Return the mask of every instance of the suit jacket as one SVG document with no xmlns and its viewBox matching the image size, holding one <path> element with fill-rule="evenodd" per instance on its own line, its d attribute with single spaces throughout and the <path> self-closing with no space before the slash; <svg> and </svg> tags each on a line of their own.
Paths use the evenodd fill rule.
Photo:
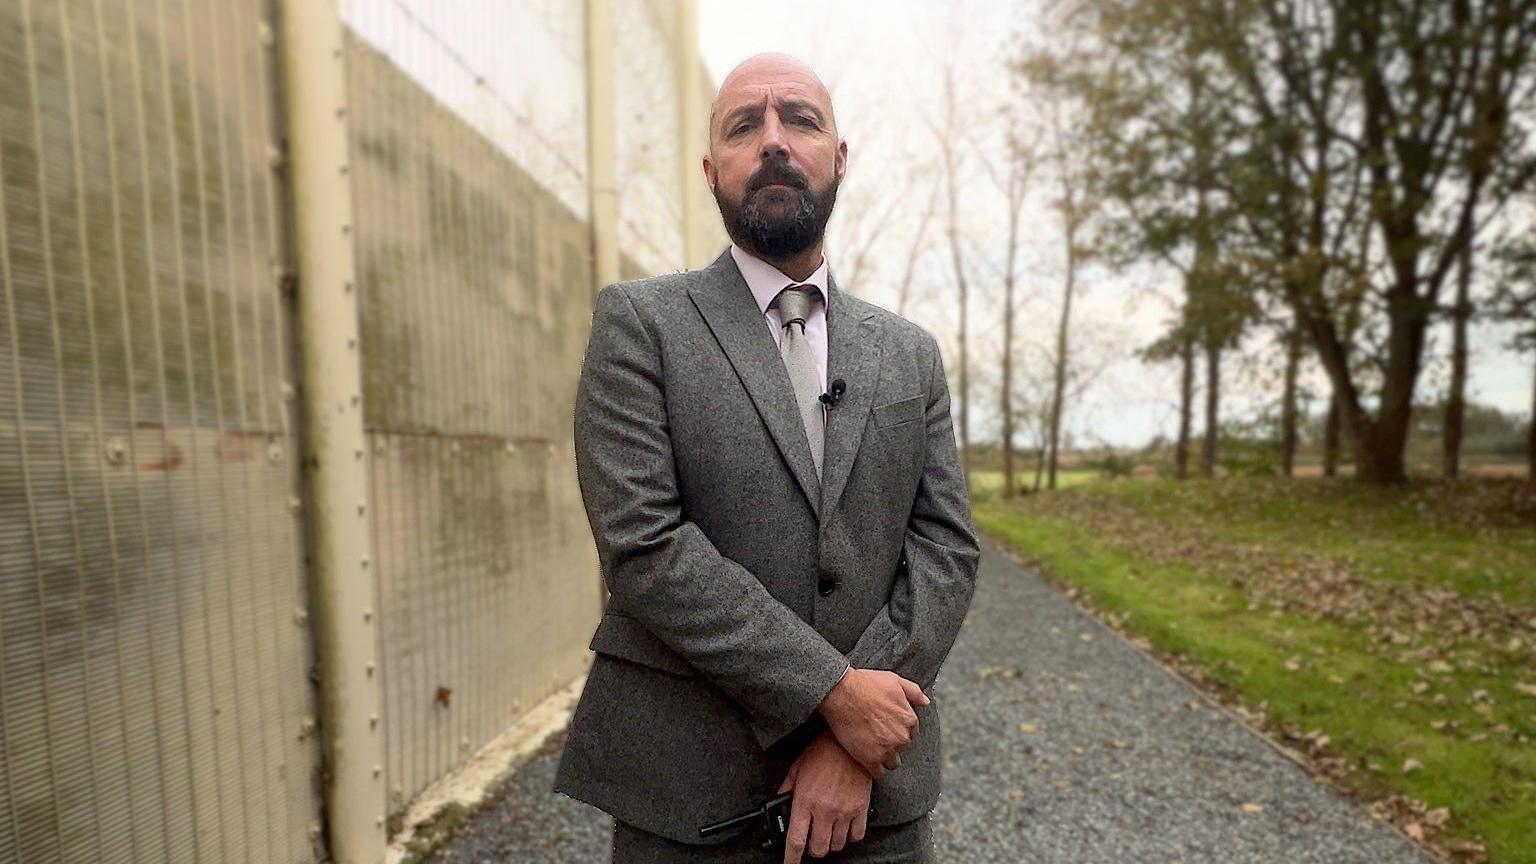
<svg viewBox="0 0 1536 864">
<path fill-rule="evenodd" d="M 938 345 L 928 330 L 844 292 L 829 277 L 827 379 L 844 379 L 846 392 L 826 417 L 823 476 L 817 477 L 786 367 L 729 249 L 704 269 L 604 286 L 596 303 L 576 400 L 574 432 L 578 481 L 610 597 L 589 646 L 597 653 L 569 726 L 553 790 L 587 802 L 624 821 L 680 842 L 699 843 L 698 827 L 743 811 L 776 793 L 794 759 L 826 724 L 816 708 L 849 665 L 892 670 L 920 684 L 933 701 L 916 709 L 921 725 L 899 768 L 873 784 L 871 825 L 894 824 L 922 816 L 936 804 L 940 789 L 940 704 L 931 687 L 968 611 L 980 556 L 950 415 L 950 398 Z"/>
</svg>

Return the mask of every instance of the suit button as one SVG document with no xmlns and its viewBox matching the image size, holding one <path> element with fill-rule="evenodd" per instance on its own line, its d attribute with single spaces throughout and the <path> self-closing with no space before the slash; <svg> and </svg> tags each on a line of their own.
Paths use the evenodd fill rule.
<svg viewBox="0 0 1536 864">
<path fill-rule="evenodd" d="M 819 578 L 817 583 L 818 593 L 823 596 L 829 596 L 836 588 L 838 583 L 833 577 L 824 575 Z"/>
</svg>

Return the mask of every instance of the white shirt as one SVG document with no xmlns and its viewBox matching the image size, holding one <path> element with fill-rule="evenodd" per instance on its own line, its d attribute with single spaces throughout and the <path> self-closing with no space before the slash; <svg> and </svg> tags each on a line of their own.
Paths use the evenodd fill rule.
<svg viewBox="0 0 1536 864">
<path fill-rule="evenodd" d="M 768 306 L 782 289 L 793 284 L 814 285 L 820 293 L 821 303 L 814 303 L 805 325 L 805 333 L 809 340 L 816 363 L 822 392 L 827 392 L 826 366 L 827 362 L 827 331 L 826 318 L 828 265 L 824 254 L 821 264 L 807 279 L 797 282 L 784 274 L 774 266 L 746 252 L 732 242 L 730 251 L 757 303 L 777 345 L 782 344 L 783 326 L 779 310 Z"/>
</svg>

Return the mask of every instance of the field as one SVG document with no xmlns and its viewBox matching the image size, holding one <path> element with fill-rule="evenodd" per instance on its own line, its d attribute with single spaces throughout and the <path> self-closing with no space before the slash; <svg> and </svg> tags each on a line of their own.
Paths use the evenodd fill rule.
<svg viewBox="0 0 1536 864">
<path fill-rule="evenodd" d="M 1325 776 L 1427 843 L 1459 860 L 1536 864 L 1536 613 L 1536 488 L 1522 480 L 1481 477 L 1453 484 L 1418 480 L 1398 490 L 1371 490 L 1346 479 L 1227 478 L 1180 481 L 1147 477 L 1101 480 L 1086 471 L 1064 475 L 1058 491 L 1003 500 L 999 475 L 979 471 L 971 480 L 977 526 L 1191 679 L 1206 687 Z"/>
</svg>

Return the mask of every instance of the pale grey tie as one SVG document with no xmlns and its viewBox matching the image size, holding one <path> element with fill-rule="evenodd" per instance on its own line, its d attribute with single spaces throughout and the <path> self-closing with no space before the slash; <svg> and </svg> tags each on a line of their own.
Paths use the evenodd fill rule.
<svg viewBox="0 0 1536 864">
<path fill-rule="evenodd" d="M 821 472 L 824 438 L 824 418 L 822 405 L 819 399 L 821 389 L 816 360 L 804 328 L 819 293 L 813 285 L 790 285 L 781 291 L 769 306 L 779 308 L 783 330 L 780 351 L 792 384 L 818 476 Z"/>
</svg>

